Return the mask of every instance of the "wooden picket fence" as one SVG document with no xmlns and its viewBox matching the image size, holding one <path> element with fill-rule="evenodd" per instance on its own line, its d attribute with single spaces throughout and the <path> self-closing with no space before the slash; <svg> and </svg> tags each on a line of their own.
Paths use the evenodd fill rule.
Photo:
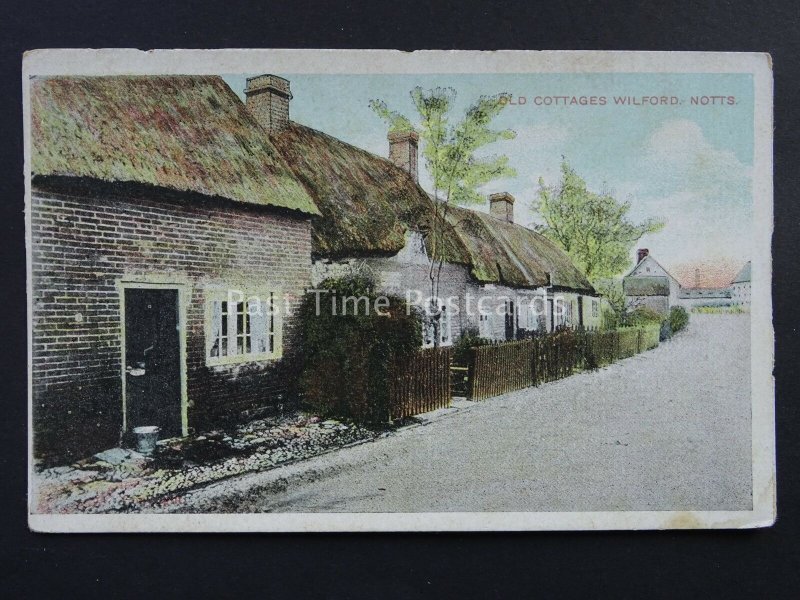
<svg viewBox="0 0 800 600">
<path fill-rule="evenodd" d="M 531 365 L 531 360 L 534 350 L 534 340 L 523 340 L 494 345 L 482 346 L 473 348 L 471 354 L 468 393 L 469 399 L 481 399 L 501 394 L 533 385 L 534 381 Z"/>
<path fill-rule="evenodd" d="M 659 346 L 659 326 L 648 326 L 600 332 L 584 332 L 564 331 L 525 340 L 486 345 L 469 349 L 468 375 L 464 389 L 466 397 L 472 400 L 481 400 L 494 396 L 567 377 L 579 370 L 598 368 Z"/>
<path fill-rule="evenodd" d="M 394 420 L 450 406 L 452 394 L 451 387 L 451 366 L 452 356 L 450 347 L 423 349 L 404 359 L 396 360 L 390 365 L 389 380 L 389 419 Z"/>
</svg>

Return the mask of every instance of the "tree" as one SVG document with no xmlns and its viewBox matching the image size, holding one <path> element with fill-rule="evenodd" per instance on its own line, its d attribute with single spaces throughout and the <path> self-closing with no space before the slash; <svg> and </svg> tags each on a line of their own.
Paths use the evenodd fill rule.
<svg viewBox="0 0 800 600">
<path fill-rule="evenodd" d="M 371 100 L 370 105 L 374 112 L 388 123 L 390 132 L 416 132 L 420 137 L 426 169 L 433 183 L 433 218 L 424 236 L 429 263 L 430 298 L 433 304 L 428 311 L 433 321 L 435 346 L 439 343 L 439 323 L 441 308 L 438 302 L 440 276 L 445 259 L 445 238 L 452 233 L 453 226 L 447 218 L 451 205 L 471 205 L 483 203 L 485 199 L 479 192 L 479 188 L 495 179 L 516 176 L 515 170 L 508 165 L 508 158 L 504 156 L 477 156 L 478 151 L 497 141 L 513 139 L 516 135 L 512 130 L 493 130 L 490 125 L 508 103 L 502 101 L 507 95 L 481 96 L 470 106 L 458 122 L 451 124 L 451 111 L 457 95 L 454 89 L 441 87 L 428 90 L 416 86 L 410 93 L 416 111 L 417 125 L 399 112 L 390 109 L 383 100 Z"/>
<path fill-rule="evenodd" d="M 564 159 L 561 166 L 562 177 L 559 184 L 548 188 L 540 177 L 539 184 L 538 201 L 534 205 L 534 211 L 542 222 L 536 226 L 537 230 L 562 247 L 593 283 L 618 276 L 629 266 L 629 255 L 634 245 L 643 235 L 660 231 L 664 225 L 662 221 L 655 219 L 647 219 L 640 223 L 631 222 L 627 216 L 631 206 L 630 202 L 616 200 L 611 192 L 605 191 L 598 194 L 588 190 L 585 182 Z"/>
</svg>

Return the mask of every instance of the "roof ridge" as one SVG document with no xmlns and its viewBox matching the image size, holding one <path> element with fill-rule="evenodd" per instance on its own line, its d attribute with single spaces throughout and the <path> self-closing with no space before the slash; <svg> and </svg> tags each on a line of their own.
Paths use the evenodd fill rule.
<svg viewBox="0 0 800 600">
<path fill-rule="evenodd" d="M 288 126 L 301 128 L 322 136 L 336 143 L 347 147 L 355 151 L 372 159 L 376 159 L 395 170 L 407 175 L 411 180 L 411 176 L 408 172 L 394 164 L 392 161 L 387 158 L 374 153 L 336 137 L 326 132 L 304 124 L 299 122 L 290 120 Z M 270 133 L 270 136 L 280 136 L 282 132 Z M 414 183 L 426 192 L 418 182 Z"/>
</svg>

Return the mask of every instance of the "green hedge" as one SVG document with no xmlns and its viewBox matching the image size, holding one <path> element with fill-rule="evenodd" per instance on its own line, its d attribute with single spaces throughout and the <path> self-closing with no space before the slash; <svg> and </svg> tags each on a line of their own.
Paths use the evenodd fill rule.
<svg viewBox="0 0 800 600">
<path fill-rule="evenodd" d="M 359 275 L 325 280 L 317 288 L 326 292 L 310 293 L 304 298 L 299 318 L 300 336 L 303 350 L 300 387 L 306 406 L 324 415 L 351 419 L 364 423 L 375 423 L 388 421 L 388 377 L 390 360 L 407 356 L 416 351 L 422 344 L 420 316 L 414 310 L 407 310 L 406 303 L 400 298 L 388 296 L 389 306 L 380 308 L 386 315 L 377 314 L 372 308 L 377 297 L 374 281 L 368 276 Z M 369 312 L 363 311 L 363 301 L 357 311 L 353 302 L 346 303 L 348 310 L 343 310 L 343 299 L 354 298 L 367 298 L 370 306 Z M 331 309 L 331 300 L 337 303 L 336 315 Z M 317 313 L 318 303 L 321 310 Z"/>
<path fill-rule="evenodd" d="M 672 333 L 676 333 L 681 330 L 687 327 L 689 320 L 689 315 L 685 308 L 680 306 L 676 306 L 671 308 L 669 316 L 669 324 Z"/>
</svg>

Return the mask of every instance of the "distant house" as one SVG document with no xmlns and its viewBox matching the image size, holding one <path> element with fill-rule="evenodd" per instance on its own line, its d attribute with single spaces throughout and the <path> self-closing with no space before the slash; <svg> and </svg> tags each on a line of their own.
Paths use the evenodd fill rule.
<svg viewBox="0 0 800 600">
<path fill-rule="evenodd" d="M 721 288 L 682 288 L 679 298 L 680 305 L 687 309 L 699 307 L 706 307 L 727 306 L 731 306 L 731 290 L 727 287 Z"/>
<path fill-rule="evenodd" d="M 321 214 L 312 218 L 313 283 L 346 272 L 357 264 L 365 264 L 377 277 L 381 291 L 405 296 L 412 290 L 411 302 L 422 309 L 430 295 L 429 265 L 426 242 L 434 216 L 435 201 L 418 183 L 418 136 L 414 133 L 389 133 L 388 160 L 288 119 L 291 95 L 288 81 L 270 74 L 248 79 L 245 93 L 250 110 L 271 133 L 270 138 L 318 205 Z M 595 327 L 600 325 L 600 299 L 586 278 L 563 251 L 541 235 L 513 222 L 513 197 L 509 194 L 491 195 L 489 215 L 452 206 L 448 211 L 452 234 L 445 236 L 444 259 L 437 296 L 442 299 L 456 298 L 455 306 L 444 306 L 439 344 L 450 345 L 469 327 L 492 339 L 513 339 L 527 331 L 546 331 L 560 326 Z M 425 326 L 423 334 L 426 345 L 433 345 L 433 328 Z M 531 301 L 537 298 L 545 314 L 535 316 Z M 476 310 L 480 300 L 482 311 Z"/>
<path fill-rule="evenodd" d="M 680 282 L 674 277 L 650 255 L 649 250 L 644 248 L 637 251 L 637 263 L 631 271 L 623 280 L 623 285 L 627 306 L 630 308 L 642 303 L 662 312 L 668 312 L 671 307 L 679 304 L 679 299 L 681 288 Z"/>
<path fill-rule="evenodd" d="M 733 280 L 730 286 L 731 303 L 736 306 L 750 306 L 751 298 L 751 263 L 749 260 L 739 272 Z"/>
<path fill-rule="evenodd" d="M 632 310 L 641 307 L 646 307 L 663 314 L 668 313 L 670 308 L 670 289 L 669 278 L 665 276 L 637 276 L 635 277 L 626 277 L 623 281 L 623 290 L 626 297 L 627 307 Z"/>
<path fill-rule="evenodd" d="M 672 306 L 682 306 L 688 309 L 699 307 L 711 307 L 749 304 L 750 294 L 750 262 L 743 267 L 730 286 L 706 287 L 702 286 L 701 269 L 696 269 L 694 286 L 683 285 L 653 258 L 647 249 L 639 249 L 637 255 L 637 264 L 629 275 L 624 278 L 623 285 L 628 306 L 646 305 L 665 312 Z"/>
<path fill-rule="evenodd" d="M 202 76 L 95 77 L 36 78 L 31 81 L 31 170 L 32 382 L 36 454 L 79 455 L 118 444 L 121 433 L 140 425 L 158 425 L 162 436 L 185 435 L 193 428 L 218 426 L 221 420 L 280 402 L 286 381 L 282 358 L 293 349 L 292 323 L 281 307 L 295 308 L 311 282 L 312 216 L 320 215 L 315 203 L 260 126 L 221 78 Z"/>
</svg>

